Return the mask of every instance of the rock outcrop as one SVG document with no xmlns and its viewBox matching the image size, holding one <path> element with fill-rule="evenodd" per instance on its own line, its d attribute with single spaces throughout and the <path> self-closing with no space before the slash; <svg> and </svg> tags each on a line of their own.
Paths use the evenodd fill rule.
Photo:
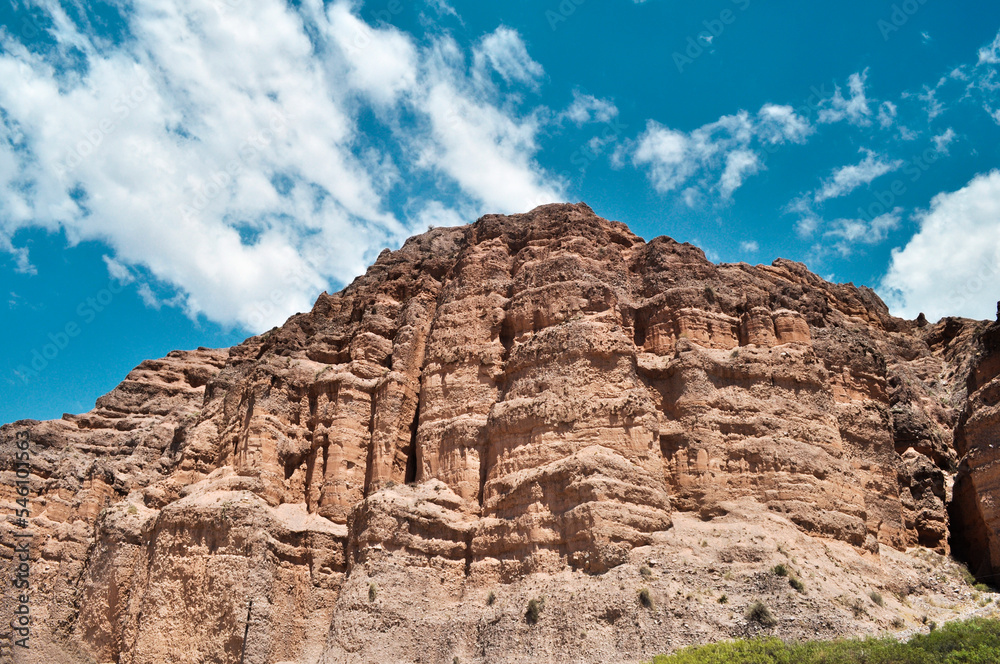
<svg viewBox="0 0 1000 664">
<path fill-rule="evenodd" d="M 796 263 L 714 265 L 696 247 L 661 237 L 647 242 L 581 204 L 544 206 L 526 215 L 484 217 L 469 226 L 434 229 L 382 254 L 368 272 L 338 294 L 322 294 L 311 311 L 231 349 L 179 352 L 141 365 L 89 413 L 52 422 L 22 421 L 0 429 L 0 495 L 14 510 L 14 436 L 24 430 L 32 444 L 33 605 L 38 662 L 280 662 L 369 661 L 372 634 L 395 635 L 394 661 L 437 661 L 407 635 L 424 627 L 434 652 L 467 652 L 476 661 L 526 661 L 533 656 L 524 625 L 490 622 L 499 609 L 477 596 L 503 583 L 528 594 L 540 578 L 588 574 L 586 605 L 645 552 L 680 543 L 673 524 L 692 515 L 715 532 L 751 518 L 775 523 L 773 533 L 864 559 L 869 579 L 882 562 L 916 545 L 946 555 L 956 519 L 964 524 L 959 549 L 985 552 L 976 567 L 985 574 L 1000 566 L 1000 512 L 995 504 L 1000 356 L 998 327 L 954 318 L 933 325 L 894 318 L 870 289 L 826 282 Z M 618 621 L 632 609 L 616 608 L 597 622 L 615 643 L 638 628 L 641 644 L 613 651 L 637 658 L 667 649 L 671 632 L 663 622 Z M 730 559 L 762 568 L 767 556 L 732 542 Z M 462 614 L 432 619 L 429 598 L 461 608 Z M 3 524 L 3 557 L 13 562 L 13 519 Z M 549 644 L 561 652 L 589 652 L 566 634 Z M 385 583 L 413 604 L 387 604 Z M 563 608 L 566 633 L 575 631 L 570 603 Z M 14 606 L 16 594 L 7 589 L 4 610 Z M 518 618 L 524 611 L 512 604 L 503 609 Z M 953 502 L 949 478 L 959 469 Z"/>
</svg>

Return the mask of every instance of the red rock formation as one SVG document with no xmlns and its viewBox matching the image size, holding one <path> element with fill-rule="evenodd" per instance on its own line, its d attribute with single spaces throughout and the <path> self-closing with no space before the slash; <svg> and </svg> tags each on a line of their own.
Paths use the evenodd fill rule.
<svg viewBox="0 0 1000 664">
<path fill-rule="evenodd" d="M 870 289 L 826 283 L 797 263 L 714 265 L 698 248 L 662 237 L 647 242 L 581 204 L 545 206 L 525 215 L 484 217 L 470 226 L 432 230 L 382 254 L 367 273 L 338 294 L 322 294 L 311 311 L 229 350 L 179 353 L 141 365 L 90 413 L 53 422 L 19 422 L 0 430 L 4 500 L 9 503 L 14 431 L 27 430 L 37 455 L 31 483 L 40 496 L 31 524 L 37 531 L 40 641 L 55 645 L 71 640 L 96 661 L 171 662 L 178 644 L 163 636 L 180 632 L 191 661 L 232 662 L 246 649 L 248 662 L 315 661 L 323 653 L 351 652 L 353 615 L 371 630 L 413 619 L 371 612 L 378 594 L 358 598 L 350 579 L 389 563 L 441 573 L 440 583 L 512 583 L 538 572 L 607 574 L 639 549 L 665 540 L 679 512 L 711 520 L 758 505 L 809 536 L 847 543 L 861 556 L 920 544 L 944 553 L 948 547 L 945 477 L 957 460 L 951 443 L 978 324 L 952 319 L 931 327 L 894 318 Z M 986 496 L 996 479 L 987 450 L 995 440 L 997 355 L 988 333 L 968 386 L 971 397 L 959 446 L 965 472 L 958 494 L 973 505 L 996 566 L 996 511 Z M 48 652 L 49 662 L 85 661 Z M 250 599 L 252 632 L 243 628 Z"/>
</svg>

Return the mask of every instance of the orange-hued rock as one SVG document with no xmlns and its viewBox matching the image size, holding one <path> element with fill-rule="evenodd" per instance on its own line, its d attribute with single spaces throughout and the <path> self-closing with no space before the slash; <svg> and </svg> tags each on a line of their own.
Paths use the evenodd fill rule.
<svg viewBox="0 0 1000 664">
<path fill-rule="evenodd" d="M 921 559 L 902 553 L 918 545 L 946 555 L 956 519 L 969 524 L 965 540 L 981 547 L 983 571 L 1000 565 L 1000 512 L 991 500 L 997 489 L 997 335 L 982 323 L 949 318 L 935 325 L 895 319 L 871 289 L 825 282 L 798 263 L 779 259 L 770 266 L 713 265 L 698 248 L 662 236 L 648 242 L 581 205 L 547 205 L 520 216 L 489 215 L 468 226 L 434 229 L 382 254 L 365 274 L 339 293 L 321 295 L 312 310 L 231 349 L 179 352 L 141 365 L 89 413 L 53 422 L 22 421 L 0 429 L 0 493 L 7 508 L 15 507 L 14 435 L 26 431 L 32 445 L 32 502 L 35 661 L 60 663 L 432 661 L 640 660 L 681 644 L 752 632 L 754 628 L 712 595 L 700 608 L 675 602 L 712 589 L 748 601 L 761 592 L 793 612 L 806 600 L 765 578 L 776 557 L 798 549 L 814 616 L 779 627 L 784 636 L 870 632 L 839 598 L 920 578 Z M 548 623 L 525 625 L 524 602 L 546 596 Z M 3 522 L 3 556 L 14 565 L 14 522 Z M 636 584 L 651 586 L 659 613 L 638 604 Z M 737 580 L 720 573 L 719 563 L 741 569 Z M 8 587 L 2 609 L 11 611 L 17 595 Z M 947 487 L 961 461 L 954 502 Z M 928 581 L 920 593 L 952 592 Z"/>
</svg>

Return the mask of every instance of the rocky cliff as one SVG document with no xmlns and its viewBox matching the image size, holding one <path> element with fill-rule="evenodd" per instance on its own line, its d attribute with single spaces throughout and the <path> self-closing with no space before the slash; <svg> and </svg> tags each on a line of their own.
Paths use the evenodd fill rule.
<svg viewBox="0 0 1000 664">
<path fill-rule="evenodd" d="M 895 319 L 871 289 L 825 282 L 798 263 L 715 265 L 696 247 L 663 237 L 647 242 L 581 204 L 544 206 L 524 215 L 483 217 L 469 226 L 431 230 L 380 256 L 363 277 L 281 326 L 230 349 L 177 352 L 139 366 L 89 413 L 51 422 L 22 421 L 0 428 L 0 492 L 8 516 L 16 510 L 15 435 L 25 432 L 31 444 L 33 649 L 18 660 L 56 663 L 472 661 L 634 661 L 682 644 L 767 629 L 783 635 L 835 635 L 916 624 L 948 598 L 953 608 L 970 603 L 972 590 L 948 577 L 950 543 L 986 579 L 1000 564 L 1000 508 L 996 505 L 1000 327 L 952 318 L 933 324 Z M 771 629 L 744 618 L 744 605 L 763 597 L 785 618 Z M 2 555 L 13 569 L 16 522 L 4 521 Z M 779 561 L 805 582 L 805 594 L 769 571 Z M 896 596 L 885 604 L 863 600 L 875 588 Z M 12 612 L 18 593 L 7 587 L 3 610 Z"/>
</svg>

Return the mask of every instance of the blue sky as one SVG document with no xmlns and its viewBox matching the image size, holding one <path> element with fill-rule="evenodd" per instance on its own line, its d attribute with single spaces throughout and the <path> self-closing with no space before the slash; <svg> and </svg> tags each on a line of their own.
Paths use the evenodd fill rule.
<svg viewBox="0 0 1000 664">
<path fill-rule="evenodd" d="M 646 239 L 664 234 L 697 244 L 715 261 L 768 263 L 778 256 L 799 260 L 825 278 L 873 286 L 898 315 L 994 317 L 1000 285 L 1000 3 L 928 0 L 815 3 L 720 0 L 696 3 L 620 0 L 483 3 L 452 0 L 378 0 L 374 2 L 250 0 L 63 2 L 14 0 L 0 11 L 0 303 L 5 323 L 0 330 L 0 422 L 86 411 L 137 363 L 177 348 L 231 345 L 310 307 L 320 291 L 342 288 L 379 254 L 428 226 L 467 223 L 487 212 L 520 213 L 547 201 L 586 201 L 600 215 L 625 222 Z"/>
</svg>

